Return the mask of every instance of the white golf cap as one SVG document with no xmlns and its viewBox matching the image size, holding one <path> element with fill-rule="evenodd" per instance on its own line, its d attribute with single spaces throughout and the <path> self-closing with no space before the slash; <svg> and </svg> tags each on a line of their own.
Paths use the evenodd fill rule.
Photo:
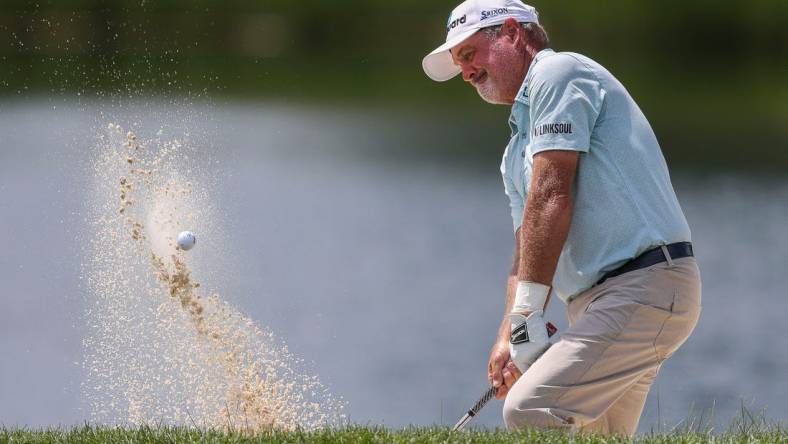
<svg viewBox="0 0 788 444">
<path fill-rule="evenodd" d="M 449 50 L 473 35 L 478 29 L 501 24 L 510 17 L 521 23 L 538 23 L 538 14 L 536 9 L 517 0 L 467 0 L 455 8 L 450 15 L 447 25 L 447 33 L 446 42 L 424 57 L 422 64 L 425 73 L 432 79 L 436 81 L 447 81 L 461 72 L 460 67 L 454 64 Z"/>
</svg>

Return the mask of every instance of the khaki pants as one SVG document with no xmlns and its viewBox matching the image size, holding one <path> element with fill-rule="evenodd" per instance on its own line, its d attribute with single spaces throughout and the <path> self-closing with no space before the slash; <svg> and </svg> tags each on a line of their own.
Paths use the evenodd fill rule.
<svg viewBox="0 0 788 444">
<path fill-rule="evenodd" d="M 649 389 L 663 361 L 672 355 L 689 336 L 696 324 L 700 314 L 701 290 L 700 275 L 695 259 L 689 256 L 620 275 L 582 293 L 569 303 L 569 328 L 561 334 L 561 339 L 533 364 L 515 384 L 505 400 L 503 414 L 506 425 L 509 430 L 524 427 L 547 428 L 562 428 L 567 430 L 632 436 L 636 431 Z"/>
</svg>

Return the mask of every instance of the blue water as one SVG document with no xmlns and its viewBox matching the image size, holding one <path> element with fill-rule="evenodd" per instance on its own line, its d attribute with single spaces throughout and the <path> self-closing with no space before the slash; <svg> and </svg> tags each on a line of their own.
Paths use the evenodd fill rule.
<svg viewBox="0 0 788 444">
<path fill-rule="evenodd" d="M 0 102 L 0 369 L 0 424 L 37 426 L 80 423 L 90 417 L 80 394 L 85 289 L 80 286 L 80 262 L 84 260 L 79 239 L 85 239 L 83 204 L 90 174 L 84 166 L 98 126 L 113 121 L 151 135 L 165 124 L 192 126 L 196 150 L 210 156 L 215 202 L 224 219 L 228 271 L 212 278 L 223 294 L 258 323 L 270 326 L 298 354 L 306 358 L 333 392 L 346 398 L 350 420 L 391 426 L 453 424 L 486 388 L 486 358 L 502 312 L 503 288 L 513 246 L 508 210 L 495 158 L 468 159 L 460 152 L 447 164 L 417 156 L 420 150 L 451 137 L 452 126 L 429 127 L 420 119 L 373 112 L 260 104 L 116 107 L 100 103 L 76 105 L 42 100 Z M 692 174 L 675 170 L 675 187 L 690 224 L 703 279 L 704 312 L 694 335 L 663 367 L 648 399 L 640 430 L 663 429 L 712 406 L 717 424 L 725 424 L 744 404 L 753 411 L 765 408 L 767 417 L 785 420 L 788 416 L 786 292 L 788 253 L 788 178 L 738 174 Z M 500 427 L 500 402 L 492 402 L 473 424 Z M 566 325 L 565 308 L 555 300 L 547 314 L 561 329 Z M 211 242 L 211 233 L 200 233 L 200 242 Z"/>
</svg>

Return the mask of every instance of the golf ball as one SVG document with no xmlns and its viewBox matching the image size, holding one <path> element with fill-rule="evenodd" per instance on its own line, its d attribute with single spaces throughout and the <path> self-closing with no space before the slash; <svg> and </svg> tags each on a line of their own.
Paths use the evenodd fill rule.
<svg viewBox="0 0 788 444">
<path fill-rule="evenodd" d="M 178 235 L 177 240 L 177 244 L 180 249 L 185 250 L 190 250 L 195 246 L 196 242 L 196 236 L 192 232 L 188 231 L 183 231 Z"/>
</svg>

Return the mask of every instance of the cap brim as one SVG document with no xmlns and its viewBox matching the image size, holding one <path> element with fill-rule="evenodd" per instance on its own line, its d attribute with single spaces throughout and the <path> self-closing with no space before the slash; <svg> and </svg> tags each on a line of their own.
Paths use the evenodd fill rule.
<svg viewBox="0 0 788 444">
<path fill-rule="evenodd" d="M 478 31 L 478 27 L 461 32 L 423 58 L 422 65 L 423 69 L 427 76 L 436 81 L 441 82 L 446 81 L 454 77 L 461 72 L 461 68 L 454 63 L 450 53 L 450 49 L 458 45 Z"/>
</svg>

